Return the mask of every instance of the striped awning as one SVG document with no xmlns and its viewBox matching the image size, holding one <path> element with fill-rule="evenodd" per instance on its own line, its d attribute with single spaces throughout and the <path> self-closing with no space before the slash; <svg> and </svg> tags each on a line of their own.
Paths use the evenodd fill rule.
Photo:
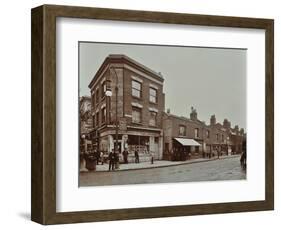
<svg viewBox="0 0 281 230">
<path fill-rule="evenodd" d="M 181 145 L 186 146 L 200 146 L 200 144 L 196 141 L 194 139 L 182 138 L 174 138 L 174 140 L 175 140 L 181 144 Z"/>
</svg>

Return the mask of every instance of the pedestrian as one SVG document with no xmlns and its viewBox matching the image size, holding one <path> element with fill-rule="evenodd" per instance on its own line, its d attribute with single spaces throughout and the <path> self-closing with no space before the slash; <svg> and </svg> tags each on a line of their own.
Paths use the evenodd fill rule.
<svg viewBox="0 0 281 230">
<path fill-rule="evenodd" d="M 115 162 L 114 156 L 113 149 L 109 154 L 108 159 L 109 157 L 109 171 L 112 170 L 116 169 L 115 168 L 115 164 L 114 166 Z"/>
<path fill-rule="evenodd" d="M 114 167 L 115 165 L 115 169 L 119 169 L 119 153 L 117 149 L 115 152 L 114 150 L 114 165 L 115 163 Z"/>
<path fill-rule="evenodd" d="M 139 154 L 137 150 L 136 149 L 134 153 L 135 155 L 135 163 L 139 163 Z"/>
<path fill-rule="evenodd" d="M 246 170 L 246 150 L 242 152 L 240 159 L 241 168 L 244 170 Z"/>
<path fill-rule="evenodd" d="M 126 148 L 125 149 L 122 154 L 123 154 L 124 163 L 127 164 L 128 164 L 128 152 Z"/>
<path fill-rule="evenodd" d="M 151 164 L 154 164 L 154 156 L 152 152 L 150 153 L 151 159 Z"/>
<path fill-rule="evenodd" d="M 101 151 L 97 150 L 96 151 L 97 164 L 98 166 L 100 159 L 100 152 Z"/>
</svg>

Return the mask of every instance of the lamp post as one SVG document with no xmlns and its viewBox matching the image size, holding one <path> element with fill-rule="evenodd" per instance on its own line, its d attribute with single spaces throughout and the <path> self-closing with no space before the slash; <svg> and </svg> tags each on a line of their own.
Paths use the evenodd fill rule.
<svg viewBox="0 0 281 230">
<path fill-rule="evenodd" d="M 118 118 L 117 114 L 118 112 L 117 108 L 118 104 L 118 77 L 115 68 L 111 67 L 110 68 L 110 74 L 112 71 L 113 70 L 115 78 L 116 78 L 115 93 L 115 126 L 115 137 L 114 152 L 115 154 L 119 154 L 117 153 L 118 147 Z M 106 96 L 111 97 L 112 97 L 112 91 L 110 87 L 107 87 L 105 94 Z M 118 161 L 116 163 L 116 168 L 119 168 L 119 158 Z M 120 156 L 118 155 L 117 155 L 118 157 Z"/>
</svg>

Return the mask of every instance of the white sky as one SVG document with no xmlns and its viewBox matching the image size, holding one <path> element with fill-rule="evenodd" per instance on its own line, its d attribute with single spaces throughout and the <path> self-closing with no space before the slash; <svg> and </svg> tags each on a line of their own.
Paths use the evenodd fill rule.
<svg viewBox="0 0 281 230">
<path fill-rule="evenodd" d="M 222 123 L 224 118 L 228 118 L 231 122 L 232 127 L 237 124 L 240 127 L 246 129 L 246 57 L 247 51 L 239 49 L 205 48 L 201 47 L 185 47 L 123 44 L 103 43 L 88 43 L 84 42 L 80 44 L 79 56 L 80 54 L 80 68 L 79 72 L 80 96 L 86 95 L 90 95 L 90 91 L 88 85 L 105 58 L 110 54 L 124 54 L 144 65 L 157 72 L 161 72 L 164 78 L 165 108 L 170 108 L 172 114 L 189 117 L 191 105 L 197 110 L 198 118 L 209 124 L 210 116 L 215 113 L 218 122 Z"/>
</svg>

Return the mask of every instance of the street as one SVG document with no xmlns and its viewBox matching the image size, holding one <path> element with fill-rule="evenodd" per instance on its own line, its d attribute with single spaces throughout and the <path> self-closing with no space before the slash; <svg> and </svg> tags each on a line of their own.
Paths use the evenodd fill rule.
<svg viewBox="0 0 281 230">
<path fill-rule="evenodd" d="M 139 169 L 122 171 L 100 172 L 84 172 L 80 173 L 80 186 L 89 186 L 112 185 L 137 184 L 154 183 L 162 183 L 185 182 L 205 181 L 228 180 L 235 180 L 246 179 L 246 173 L 241 169 L 240 164 L 240 159 L 237 155 L 237 157 L 227 158 L 203 162 L 199 162 L 190 164 L 175 165 L 164 167 L 153 168 L 145 169 Z"/>
</svg>

